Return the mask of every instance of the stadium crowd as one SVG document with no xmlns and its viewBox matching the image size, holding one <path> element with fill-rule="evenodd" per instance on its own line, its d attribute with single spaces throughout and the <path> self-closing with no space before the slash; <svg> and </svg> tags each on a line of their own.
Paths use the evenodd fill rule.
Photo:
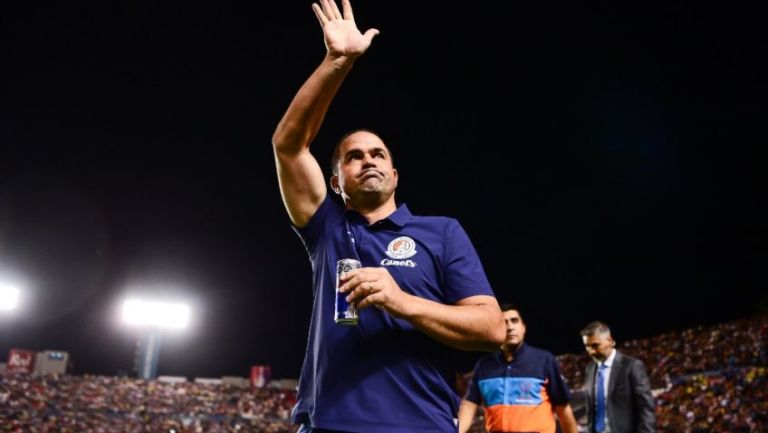
<svg viewBox="0 0 768 433">
<path fill-rule="evenodd" d="M 295 392 L 266 388 L 242 389 L 234 386 L 189 382 L 175 383 L 103 376 L 47 375 L 41 376 L 0 374 L 0 432 L 39 433 L 47 432 L 78 433 L 214 433 L 227 432 L 250 433 L 286 433 L 296 431 L 287 420 L 295 399 Z"/>
<path fill-rule="evenodd" d="M 707 433 L 722 432 L 745 433 L 768 431 L 768 370 L 764 367 L 751 367 L 708 373 L 694 374 L 678 379 L 672 387 L 657 397 L 657 420 L 658 430 L 667 433 Z"/>
<path fill-rule="evenodd" d="M 295 392 L 268 388 L 239 388 L 234 386 L 189 382 L 169 383 L 120 377 L 60 375 L 43 376 L 0 374 L 0 432 L 127 433 L 169 432 L 182 433 L 291 433 L 297 430 L 287 419 L 295 399 Z M 619 350 L 643 360 L 648 369 L 655 395 L 658 431 L 670 433 L 768 432 L 768 316 L 756 318 L 665 334 L 652 338 L 624 342 Z M 577 395 L 583 384 L 583 370 L 590 361 L 586 354 L 558 356 L 564 376 Z M 481 410 L 470 431 L 478 433 L 483 431 Z"/>
</svg>

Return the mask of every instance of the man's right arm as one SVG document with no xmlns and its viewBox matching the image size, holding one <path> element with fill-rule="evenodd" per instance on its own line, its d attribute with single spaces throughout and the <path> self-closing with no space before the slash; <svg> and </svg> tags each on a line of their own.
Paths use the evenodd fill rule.
<svg viewBox="0 0 768 433">
<path fill-rule="evenodd" d="M 337 66 L 327 56 L 321 64 L 299 90 L 277 127 L 272 139 L 281 194 L 285 206 L 293 224 L 299 227 L 304 227 L 326 197 L 327 190 L 323 174 L 318 162 L 308 149 L 318 131 L 332 99 L 351 67 L 352 60 Z"/>
<path fill-rule="evenodd" d="M 567 403 L 563 405 L 555 405 L 554 409 L 557 414 L 561 429 L 563 433 L 578 433 L 578 424 L 573 413 L 572 407 Z"/>
<path fill-rule="evenodd" d="M 292 222 L 299 227 L 304 227 L 326 197 L 327 190 L 322 172 L 317 161 L 309 151 L 310 144 L 318 132 L 330 104 L 357 57 L 365 52 L 378 31 L 374 29 L 369 30 L 363 35 L 357 30 L 349 0 L 342 0 L 344 16 L 332 0 L 320 0 L 320 5 L 313 3 L 312 7 L 323 29 L 327 53 L 323 61 L 299 90 L 277 127 L 272 138 L 281 193 L 285 205 Z"/>
<path fill-rule="evenodd" d="M 644 364 L 639 360 L 635 359 L 630 366 L 631 389 L 634 395 L 635 410 L 638 423 L 635 430 L 641 433 L 654 433 L 656 430 L 655 407 L 655 402 L 652 394 L 650 382 Z"/>
<path fill-rule="evenodd" d="M 467 433 L 471 426 L 475 416 L 477 409 L 478 405 L 475 403 L 465 399 L 463 399 L 460 406 L 458 413 L 459 433 Z"/>
</svg>

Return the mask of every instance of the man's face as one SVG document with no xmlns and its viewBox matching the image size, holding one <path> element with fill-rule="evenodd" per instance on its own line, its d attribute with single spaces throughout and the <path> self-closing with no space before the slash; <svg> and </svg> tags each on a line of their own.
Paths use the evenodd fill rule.
<svg viewBox="0 0 768 433">
<path fill-rule="evenodd" d="M 582 336 L 586 350 L 590 357 L 599 362 L 604 362 L 612 352 L 615 345 L 615 343 L 611 336 L 606 334 L 597 334 L 589 336 Z"/>
<path fill-rule="evenodd" d="M 505 321 L 506 331 L 506 336 L 504 344 L 507 348 L 516 348 L 523 342 L 526 330 L 526 327 L 521 318 L 517 310 L 508 310 L 503 312 L 503 316 Z"/>
<path fill-rule="evenodd" d="M 333 189 L 346 199 L 360 194 L 367 195 L 371 193 L 380 195 L 385 198 L 389 197 L 394 191 L 397 185 L 398 175 L 392 164 L 391 156 L 386 146 L 379 137 L 374 134 L 364 131 L 360 131 L 351 135 L 341 144 L 338 174 L 331 179 Z"/>
</svg>

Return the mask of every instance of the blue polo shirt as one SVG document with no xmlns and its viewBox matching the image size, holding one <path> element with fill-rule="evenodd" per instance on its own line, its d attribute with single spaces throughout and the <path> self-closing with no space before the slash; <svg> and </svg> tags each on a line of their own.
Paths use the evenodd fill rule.
<svg viewBox="0 0 768 433">
<path fill-rule="evenodd" d="M 308 251 L 313 273 L 314 302 L 306 352 L 299 384 L 297 403 L 292 412 L 293 423 L 308 423 L 317 428 L 366 433 L 444 433 L 457 431 L 455 419 L 459 402 L 454 390 L 453 350 L 428 337 L 405 320 L 395 318 L 377 308 L 368 308 L 359 312 L 358 326 L 339 326 L 333 321 L 337 259 L 348 258 L 359 259 L 364 267 L 385 267 L 404 292 L 444 304 L 453 304 L 468 296 L 493 294 L 478 257 L 467 235 L 456 220 L 448 218 L 413 216 L 404 204 L 388 217 L 371 225 L 359 214 L 345 209 L 328 195 L 305 227 L 296 230 Z"/>
<path fill-rule="evenodd" d="M 552 407 L 567 404 L 570 399 L 570 393 L 567 385 L 561 374 L 555 357 L 549 352 L 529 346 L 523 343 L 515 353 L 515 357 L 511 362 L 507 362 L 501 350 L 481 358 L 477 363 L 465 399 L 484 406 L 486 429 L 492 432 L 528 432 L 555 433 L 556 427 Z"/>
</svg>

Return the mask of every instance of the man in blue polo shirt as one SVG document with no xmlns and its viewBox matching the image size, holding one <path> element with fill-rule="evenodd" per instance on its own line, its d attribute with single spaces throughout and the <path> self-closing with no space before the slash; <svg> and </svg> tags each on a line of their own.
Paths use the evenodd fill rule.
<svg viewBox="0 0 768 433">
<path fill-rule="evenodd" d="M 362 34 L 356 26 L 349 1 L 343 0 L 341 12 L 333 0 L 311 5 L 322 27 L 327 49 L 325 58 L 300 89 L 275 130 L 273 142 L 282 197 L 292 223 L 308 251 L 312 267 L 314 302 L 307 349 L 300 379 L 297 402 L 292 414 L 293 422 L 302 424 L 300 432 L 406 433 L 441 433 L 457 431 L 456 420 L 459 402 L 453 389 L 454 369 L 450 361 L 453 349 L 495 350 L 503 340 L 502 315 L 475 251 L 460 224 L 451 218 L 413 216 L 405 205 L 396 206 L 394 193 L 399 178 L 389 149 L 378 135 L 368 130 L 357 130 L 342 137 L 333 153 L 330 188 L 341 197 L 342 205 L 330 198 L 322 172 L 309 148 L 320 127 L 331 102 L 357 58 L 365 52 L 378 31 L 373 28 Z M 340 289 L 360 311 L 357 327 L 334 324 L 335 274 L 337 260 L 345 258 L 358 259 L 364 267 L 346 274 Z"/>
<path fill-rule="evenodd" d="M 501 306 L 505 321 L 506 333 L 506 340 L 499 350 L 480 359 L 474 369 L 472 379 L 459 411 L 459 432 L 466 433 L 469 429 L 479 404 L 484 405 L 486 430 L 493 433 L 512 432 L 526 432 L 555 433 L 556 428 L 554 413 L 557 413 L 563 433 L 578 433 L 578 426 L 569 403 L 570 395 L 568 387 L 561 375 L 557 362 L 553 355 L 549 352 L 526 345 L 524 341 L 526 326 L 516 306 L 511 304 L 505 304 Z"/>
</svg>

